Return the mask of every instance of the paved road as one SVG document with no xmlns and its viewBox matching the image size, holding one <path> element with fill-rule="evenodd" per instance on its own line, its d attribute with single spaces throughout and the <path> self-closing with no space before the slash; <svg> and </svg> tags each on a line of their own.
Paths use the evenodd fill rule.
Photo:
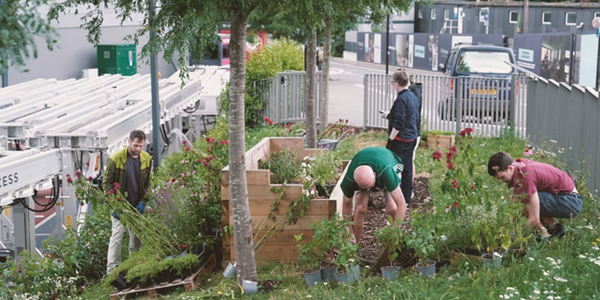
<svg viewBox="0 0 600 300">
<path fill-rule="evenodd" d="M 363 83 L 365 74 L 385 74 L 385 65 L 381 65 L 359 62 L 343 61 L 345 60 L 336 58 L 331 63 L 330 79 L 329 122 L 332 123 L 340 119 L 348 119 L 351 126 L 362 126 L 364 118 L 363 114 L 364 100 L 364 88 Z M 438 74 L 440 73 L 413 69 L 406 69 L 411 74 Z M 398 68 L 394 66 L 389 66 L 389 74 L 391 74 Z"/>
</svg>

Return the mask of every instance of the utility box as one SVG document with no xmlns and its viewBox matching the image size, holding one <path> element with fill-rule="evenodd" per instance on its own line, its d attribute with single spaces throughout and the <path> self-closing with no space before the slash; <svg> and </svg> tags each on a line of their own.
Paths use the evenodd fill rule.
<svg viewBox="0 0 600 300">
<path fill-rule="evenodd" d="M 120 74 L 126 76 L 137 74 L 136 44 L 116 44 L 114 45 L 97 45 L 97 59 L 98 75 L 111 74 Z"/>
</svg>

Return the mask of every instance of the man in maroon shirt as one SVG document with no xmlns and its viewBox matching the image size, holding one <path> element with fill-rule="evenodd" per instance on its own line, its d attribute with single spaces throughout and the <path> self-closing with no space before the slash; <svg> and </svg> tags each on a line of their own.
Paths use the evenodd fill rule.
<svg viewBox="0 0 600 300">
<path fill-rule="evenodd" d="M 488 164 L 488 173 L 503 182 L 507 183 L 509 188 L 514 188 L 512 200 L 523 202 L 526 206 L 522 214 L 527 218 L 527 223 L 543 237 L 546 238 L 555 236 L 560 237 L 566 233 L 564 226 L 553 218 L 571 218 L 577 215 L 582 209 L 582 200 L 570 175 L 550 165 L 530 160 L 517 158 L 515 162 L 509 154 L 502 152 L 498 152 L 490 157 Z"/>
</svg>

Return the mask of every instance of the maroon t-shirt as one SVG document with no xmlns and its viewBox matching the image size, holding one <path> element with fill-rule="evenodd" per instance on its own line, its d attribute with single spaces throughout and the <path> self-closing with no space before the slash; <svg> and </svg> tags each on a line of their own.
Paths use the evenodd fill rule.
<svg viewBox="0 0 600 300">
<path fill-rule="evenodd" d="M 570 175 L 550 165 L 526 159 L 522 159 L 523 167 L 515 167 L 515 171 L 513 177 L 513 181 L 507 186 L 510 188 L 514 187 L 514 194 L 519 195 L 526 196 L 521 202 L 526 203 L 530 196 L 539 191 L 543 191 L 553 194 L 557 194 L 561 192 L 566 194 L 571 193 L 574 189 L 574 183 Z"/>
</svg>

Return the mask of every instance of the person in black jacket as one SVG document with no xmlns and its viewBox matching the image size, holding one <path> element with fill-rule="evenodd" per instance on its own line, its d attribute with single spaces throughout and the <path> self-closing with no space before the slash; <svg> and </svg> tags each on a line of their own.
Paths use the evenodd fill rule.
<svg viewBox="0 0 600 300">
<path fill-rule="evenodd" d="M 402 172 L 402 180 L 401 189 L 407 204 L 411 201 L 413 182 L 413 159 L 419 136 L 419 122 L 420 118 L 419 109 L 419 102 L 417 96 L 409 90 L 409 76 L 405 71 L 399 70 L 392 75 L 392 83 L 397 93 L 397 97 L 388 116 L 388 129 L 389 139 L 386 147 L 394 152 L 404 163 L 404 168 Z"/>
</svg>

